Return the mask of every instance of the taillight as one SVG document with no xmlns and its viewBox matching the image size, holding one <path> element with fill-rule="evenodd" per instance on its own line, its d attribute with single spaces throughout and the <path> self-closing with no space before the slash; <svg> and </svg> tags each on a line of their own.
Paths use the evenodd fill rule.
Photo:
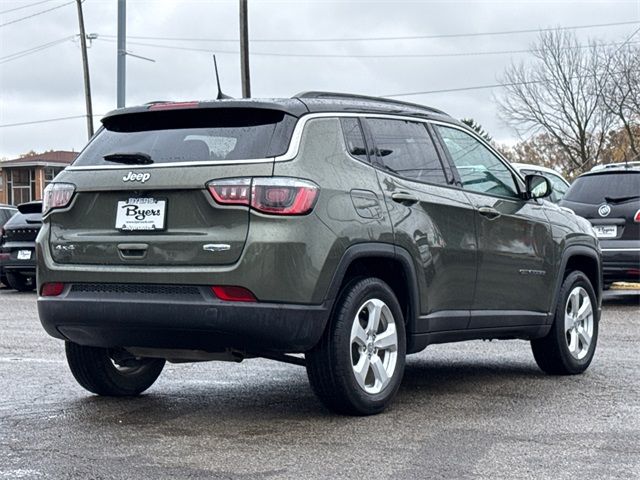
<svg viewBox="0 0 640 480">
<path fill-rule="evenodd" d="M 42 215 L 44 215 L 53 209 L 66 207 L 69 203 L 75 191 L 75 187 L 73 184 L 61 183 L 50 183 L 45 189 L 43 195 Z"/>
<path fill-rule="evenodd" d="M 206 184 L 216 202 L 223 205 L 246 205 L 259 212 L 274 215 L 305 215 L 312 211 L 318 198 L 319 188 L 316 184 L 306 180 L 282 177 L 257 177 L 252 179 L 246 178 L 215 180 Z"/>
<path fill-rule="evenodd" d="M 212 286 L 211 289 L 216 296 L 220 299 L 224 301 L 249 302 L 256 302 L 257 300 L 251 291 L 245 288 L 236 286 Z"/>
<path fill-rule="evenodd" d="M 42 285 L 41 292 L 41 296 L 46 297 L 55 296 L 59 296 L 63 292 L 64 288 L 64 283 L 56 282 L 51 283 L 46 283 Z"/>
<path fill-rule="evenodd" d="M 634 222 L 639 223 L 640 223 L 640 210 L 639 210 L 635 213 L 634 218 Z"/>
<path fill-rule="evenodd" d="M 241 178 L 239 179 L 228 179 L 209 182 L 208 189 L 218 204 L 235 205 L 250 205 L 250 200 L 251 178 Z"/>
</svg>

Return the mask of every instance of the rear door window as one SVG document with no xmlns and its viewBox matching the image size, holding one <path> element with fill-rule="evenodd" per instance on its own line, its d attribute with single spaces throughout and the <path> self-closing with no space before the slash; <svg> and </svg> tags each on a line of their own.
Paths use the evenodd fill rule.
<svg viewBox="0 0 640 480">
<path fill-rule="evenodd" d="M 424 124 L 415 122 L 400 120 L 368 118 L 367 123 L 374 140 L 377 154 L 383 166 L 391 172 L 403 177 L 422 182 L 438 184 L 447 184 L 447 180 L 439 157 L 432 140 Z"/>
<path fill-rule="evenodd" d="M 340 120 L 347 148 L 348 152 L 354 157 L 362 161 L 368 162 L 369 158 L 366 150 L 366 146 L 362 129 L 358 118 L 341 118 Z"/>
<path fill-rule="evenodd" d="M 221 161 L 267 158 L 285 154 L 297 119 L 283 112 L 274 110 L 242 108 L 226 109 L 218 108 L 133 113 L 107 117 L 101 130 L 74 163 L 74 166 L 117 164 L 104 160 L 105 156 L 117 154 L 142 154 L 149 157 L 154 164 L 182 162 Z"/>
</svg>

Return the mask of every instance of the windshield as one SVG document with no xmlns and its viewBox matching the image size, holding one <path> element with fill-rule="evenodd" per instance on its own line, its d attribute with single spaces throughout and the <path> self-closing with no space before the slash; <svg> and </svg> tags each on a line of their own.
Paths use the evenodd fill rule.
<svg viewBox="0 0 640 480">
<path fill-rule="evenodd" d="M 640 189 L 640 172 L 630 172 L 608 173 L 593 175 L 587 175 L 577 178 L 569 189 L 564 200 L 581 203 L 598 204 L 605 202 L 605 197 L 614 197 L 618 198 L 631 197 L 639 195 Z"/>
<path fill-rule="evenodd" d="M 113 158 L 141 157 L 150 159 L 144 163 L 159 163 L 219 161 L 268 158 L 285 153 L 295 124 L 295 118 L 280 111 L 248 108 L 224 109 L 211 109 L 147 112 L 126 114 L 105 118 L 105 125 L 72 165 L 76 166 L 116 164 Z"/>
</svg>

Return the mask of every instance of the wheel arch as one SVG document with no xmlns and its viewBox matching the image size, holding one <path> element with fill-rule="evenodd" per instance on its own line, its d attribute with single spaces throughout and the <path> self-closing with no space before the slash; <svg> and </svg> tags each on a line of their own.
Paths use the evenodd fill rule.
<svg viewBox="0 0 640 480">
<path fill-rule="evenodd" d="M 561 287 L 566 277 L 573 271 L 580 271 L 584 273 L 590 281 L 596 293 L 597 301 L 597 310 L 600 310 L 603 283 L 601 258 L 600 254 L 596 249 L 585 246 L 574 245 L 567 248 L 563 253 L 558 276 L 554 292 L 554 299 L 551 312 L 555 312 Z"/>
<path fill-rule="evenodd" d="M 394 292 L 401 306 L 405 320 L 407 339 L 407 351 L 409 352 L 411 334 L 415 332 L 416 322 L 420 311 L 418 282 L 416 273 L 410 254 L 402 248 L 390 244 L 378 243 L 363 243 L 351 246 L 346 250 L 339 263 L 332 280 L 327 297 L 331 302 L 332 308 L 339 293 L 343 286 L 354 278 L 368 276 L 379 278 L 387 283 Z"/>
</svg>

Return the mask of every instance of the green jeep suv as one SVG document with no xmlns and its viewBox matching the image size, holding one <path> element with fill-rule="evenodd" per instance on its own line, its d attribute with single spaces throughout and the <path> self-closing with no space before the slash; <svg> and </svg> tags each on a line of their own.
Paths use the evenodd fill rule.
<svg viewBox="0 0 640 480">
<path fill-rule="evenodd" d="M 331 410 L 349 414 L 374 414 L 388 406 L 401 384 L 406 355 L 421 351 L 429 344 L 478 339 L 530 339 L 536 363 L 550 374 L 577 374 L 589 367 L 596 345 L 601 299 L 601 259 L 597 240 L 589 222 L 542 199 L 552 193 L 548 179 L 533 174 L 524 179 L 489 145 L 461 123 L 438 110 L 414 104 L 346 94 L 310 92 L 287 99 L 160 103 L 116 110 L 102 120 L 103 125 L 74 163 L 58 175 L 45 192 L 44 223 L 37 240 L 39 315 L 46 332 L 65 341 L 68 364 L 79 384 L 99 395 L 137 395 L 153 384 L 166 362 L 229 360 L 263 357 L 306 366 L 312 389 Z"/>
</svg>

